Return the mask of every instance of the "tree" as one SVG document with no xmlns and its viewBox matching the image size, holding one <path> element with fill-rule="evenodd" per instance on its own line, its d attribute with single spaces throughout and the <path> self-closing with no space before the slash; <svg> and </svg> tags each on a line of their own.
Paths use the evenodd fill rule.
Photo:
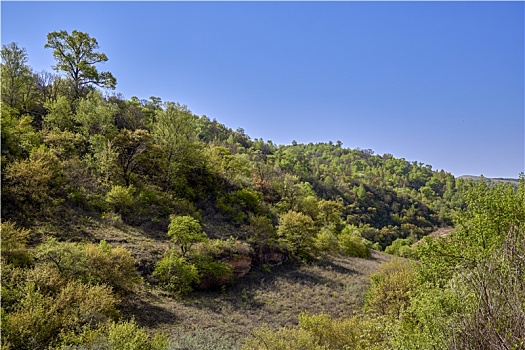
<svg viewBox="0 0 525 350">
<path fill-rule="evenodd" d="M 208 238 L 202 230 L 200 223 L 195 219 L 189 216 L 172 216 L 169 226 L 167 235 L 176 243 L 180 245 L 183 256 L 185 256 L 192 244 L 197 242 L 204 241 Z"/>
<path fill-rule="evenodd" d="M 317 232 L 314 221 L 307 215 L 293 211 L 290 211 L 280 216 L 279 220 L 279 224 L 277 232 L 281 242 L 294 258 L 303 259 L 309 259 L 315 256 L 315 239 Z"/>
<path fill-rule="evenodd" d="M 14 42 L 7 45 L 3 45 L 1 51 L 2 64 L 1 69 L 1 98 L 3 103 L 12 108 L 25 112 L 29 111 L 29 106 L 34 99 L 36 90 L 34 77 L 31 69 L 27 64 L 27 52 L 25 48 L 21 48 Z"/>
<path fill-rule="evenodd" d="M 53 49 L 53 56 L 58 63 L 52 69 L 65 72 L 68 77 L 73 81 L 75 93 L 77 98 L 79 97 L 83 88 L 95 85 L 107 88 L 114 89 L 116 85 L 116 78 L 109 72 L 99 72 L 94 64 L 106 62 L 108 59 L 106 55 L 95 50 L 99 48 L 97 40 L 91 37 L 86 33 L 74 30 L 69 34 L 66 30 L 49 33 L 47 37 L 48 40 L 44 47 Z"/>
</svg>

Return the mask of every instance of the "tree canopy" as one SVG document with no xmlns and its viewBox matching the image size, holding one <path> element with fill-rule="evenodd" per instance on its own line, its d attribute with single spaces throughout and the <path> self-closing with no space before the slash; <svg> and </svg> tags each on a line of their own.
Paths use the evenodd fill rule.
<svg viewBox="0 0 525 350">
<path fill-rule="evenodd" d="M 99 48 L 97 40 L 91 37 L 86 33 L 74 30 L 70 34 L 64 30 L 48 33 L 45 48 L 53 49 L 53 56 L 57 62 L 53 69 L 64 72 L 72 80 L 75 93 L 78 97 L 81 92 L 82 88 L 94 85 L 101 87 L 113 89 L 116 87 L 116 78 L 109 72 L 99 72 L 95 65 L 108 61 L 106 54 L 95 51 Z"/>
</svg>

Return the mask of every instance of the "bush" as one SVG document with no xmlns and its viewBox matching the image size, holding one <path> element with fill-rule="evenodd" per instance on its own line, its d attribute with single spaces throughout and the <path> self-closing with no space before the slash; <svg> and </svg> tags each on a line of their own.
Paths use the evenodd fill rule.
<svg viewBox="0 0 525 350">
<path fill-rule="evenodd" d="M 322 229 L 317 235 L 315 241 L 315 245 L 317 250 L 323 254 L 329 254 L 337 252 L 339 249 L 339 243 L 336 236 L 328 229 Z"/>
<path fill-rule="evenodd" d="M 354 230 L 349 226 L 348 226 L 343 229 L 343 231 L 337 236 L 340 248 L 343 254 L 350 257 L 369 258 L 371 255 L 370 251 L 366 244 L 366 241 L 360 236 L 359 232 Z"/>
<path fill-rule="evenodd" d="M 277 350 L 331 350 L 370 349 L 381 350 L 387 348 L 387 339 L 385 335 L 385 324 L 381 318 L 372 319 L 356 316 L 345 319 L 333 319 L 328 314 L 310 315 L 304 313 L 299 316 L 299 325 L 295 327 L 286 327 L 275 330 L 265 326 L 253 332 L 254 336 L 243 344 L 242 350 L 264 350 L 268 349 Z"/>
<path fill-rule="evenodd" d="M 141 279 L 135 268 L 135 262 L 130 252 L 126 249 L 122 247 L 117 247 L 113 248 L 103 240 L 98 246 L 91 244 L 85 245 L 85 252 L 89 264 L 88 273 L 89 282 L 94 283 L 103 283 L 112 287 L 114 291 L 121 295 L 133 292 L 138 284 L 140 284 Z"/>
<path fill-rule="evenodd" d="M 217 239 L 204 241 L 196 244 L 190 254 L 191 258 L 194 259 L 200 256 L 209 256 L 215 259 L 235 258 L 241 256 L 250 256 L 253 252 L 252 248 L 247 244 L 231 237 L 227 240 L 223 240 Z"/>
<path fill-rule="evenodd" d="M 196 266 L 188 261 L 186 258 L 180 256 L 173 251 L 171 251 L 156 264 L 153 276 L 157 280 L 159 285 L 168 292 L 178 295 L 184 295 L 192 291 L 194 285 L 200 282 L 199 272 Z"/>
<path fill-rule="evenodd" d="M 23 213 L 22 219 L 27 220 L 28 217 L 40 217 L 44 214 L 48 214 L 61 202 L 60 193 L 63 187 L 60 164 L 58 158 L 46 150 L 42 145 L 40 148 L 35 150 L 31 153 L 30 158 L 9 163 L 5 168 L 2 175 L 3 204 L 6 204 L 3 209 L 13 216 L 19 216 Z"/>
<path fill-rule="evenodd" d="M 279 241 L 284 248 L 295 258 L 301 260 L 310 260 L 316 256 L 315 239 L 317 232 L 314 221 L 307 215 L 293 211 L 290 211 L 280 216 L 279 220 L 279 224 L 277 232 L 279 237 Z"/>
<path fill-rule="evenodd" d="M 110 322 L 103 325 L 96 329 L 92 329 L 88 327 L 84 327 L 81 333 L 70 332 L 61 334 L 61 349 L 74 350 L 162 350 L 167 349 L 168 343 L 167 337 L 162 334 L 157 334 L 152 337 L 142 328 L 138 326 L 134 320 L 128 321 Z"/>
<path fill-rule="evenodd" d="M 112 294 L 110 288 L 102 285 L 89 286 L 76 281 L 71 281 L 66 284 L 55 293 L 46 293 L 42 291 L 32 281 L 28 281 L 23 288 L 23 296 L 13 310 L 3 316 L 2 328 L 3 346 L 21 350 L 46 349 L 56 344 L 59 340 L 59 333 L 64 332 L 75 332 L 85 327 L 91 327 L 110 319 L 115 318 L 118 314 L 115 308 L 116 300 Z"/>
<path fill-rule="evenodd" d="M 139 276 L 136 271 L 133 257 L 129 251 L 121 247 L 113 248 L 104 241 L 100 241 L 100 245 L 64 242 L 59 242 L 52 238 L 48 238 L 46 242 L 38 247 L 37 258 L 53 267 L 57 268 L 60 274 L 67 279 L 74 280 L 79 280 L 89 284 L 106 284 L 112 287 L 114 291 L 120 294 L 126 294 L 132 292 L 141 281 Z"/>
<path fill-rule="evenodd" d="M 30 234 L 29 230 L 17 228 L 14 222 L 7 221 L 7 222 L 0 223 L 1 249 L 1 258 L 3 263 L 12 264 L 15 266 L 26 267 L 31 265 L 33 259 L 30 253 L 26 249 L 26 244 Z"/>
<path fill-rule="evenodd" d="M 407 260 L 397 258 L 385 263 L 379 267 L 378 271 L 371 275 L 371 279 L 372 283 L 365 295 L 365 309 L 369 310 L 379 315 L 389 315 L 398 316 L 410 303 L 411 292 L 415 291 L 416 285 L 416 274 L 411 262 Z"/>
<path fill-rule="evenodd" d="M 167 348 L 167 341 L 165 337 L 161 335 L 156 335 L 152 340 L 149 335 L 132 320 L 128 322 L 111 323 L 108 328 L 108 342 L 110 346 L 110 349 L 135 350 L 159 350 Z"/>
<path fill-rule="evenodd" d="M 401 239 L 403 238 L 398 238 L 389 246 L 385 248 L 385 253 L 394 255 L 407 258 L 411 258 L 417 256 L 411 246 L 414 242 L 413 238 L 409 238 Z"/>
<path fill-rule="evenodd" d="M 131 185 L 127 187 L 116 185 L 111 187 L 111 189 L 106 195 L 106 201 L 113 206 L 114 210 L 118 213 L 126 213 L 130 209 L 134 202 L 134 198 L 133 195 L 136 189 Z"/>
</svg>

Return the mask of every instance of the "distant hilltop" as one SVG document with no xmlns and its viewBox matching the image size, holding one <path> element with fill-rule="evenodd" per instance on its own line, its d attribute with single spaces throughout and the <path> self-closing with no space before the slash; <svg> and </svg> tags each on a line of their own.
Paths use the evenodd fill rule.
<svg viewBox="0 0 525 350">
<path fill-rule="evenodd" d="M 515 178 L 490 178 L 481 176 L 467 175 L 463 175 L 458 177 L 464 179 L 469 179 L 475 181 L 480 181 L 483 179 L 490 182 L 491 183 L 509 183 L 513 185 L 513 186 L 517 186 L 519 183 L 519 179 Z"/>
</svg>

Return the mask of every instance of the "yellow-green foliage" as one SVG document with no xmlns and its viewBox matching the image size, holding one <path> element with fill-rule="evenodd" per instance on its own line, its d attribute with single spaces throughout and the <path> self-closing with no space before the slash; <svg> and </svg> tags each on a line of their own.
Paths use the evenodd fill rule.
<svg viewBox="0 0 525 350">
<path fill-rule="evenodd" d="M 122 247 L 117 247 L 113 248 L 103 240 L 99 245 L 89 244 L 85 246 L 85 252 L 89 265 L 88 272 L 92 283 L 103 283 L 113 287 L 114 291 L 120 294 L 124 294 L 135 291 L 136 286 L 142 281 L 135 268 L 135 262 L 129 251 Z"/>
<path fill-rule="evenodd" d="M 281 245 L 294 257 L 300 259 L 310 259 L 316 255 L 315 246 L 315 238 L 317 234 L 317 230 L 314 222 L 311 217 L 301 213 L 293 211 L 288 211 L 288 212 L 280 216 L 278 229 L 277 231 Z"/>
<path fill-rule="evenodd" d="M 1 258 L 3 263 L 12 264 L 16 266 L 26 266 L 32 264 L 32 257 L 26 249 L 26 244 L 29 237 L 30 231 L 25 229 L 20 229 L 12 222 L 8 221 L 6 222 L 0 223 L 1 249 Z"/>
<path fill-rule="evenodd" d="M 315 239 L 315 245 L 317 250 L 322 253 L 327 254 L 336 253 L 339 249 L 339 243 L 337 238 L 331 231 L 324 227 L 317 235 Z"/>
<path fill-rule="evenodd" d="M 170 251 L 167 255 L 158 262 L 153 273 L 153 277 L 157 279 L 159 285 L 166 290 L 174 294 L 183 295 L 192 291 L 194 285 L 200 282 L 199 272 L 196 266 L 191 263 L 185 258 L 180 256 L 174 251 Z"/>
<path fill-rule="evenodd" d="M 200 224 L 197 220 L 190 216 L 172 216 L 171 221 L 169 225 L 167 234 L 171 239 L 174 242 L 180 245 L 183 256 L 187 253 L 193 243 L 204 241 L 208 239 L 207 235 L 203 232 Z"/>
<path fill-rule="evenodd" d="M 108 327 L 108 342 L 110 346 L 110 349 L 135 350 L 161 350 L 167 348 L 168 343 L 166 338 L 161 334 L 156 334 L 152 339 L 144 329 L 140 328 L 134 321 L 127 322 L 111 323 Z"/>
<path fill-rule="evenodd" d="M 49 345 L 56 344 L 60 332 L 74 332 L 85 326 L 104 321 L 117 316 L 115 308 L 116 300 L 109 287 L 103 285 L 89 286 L 77 281 L 68 282 L 54 293 L 42 290 L 32 281 L 27 280 L 22 290 L 23 295 L 11 312 L 2 315 L 2 327 L 3 349 L 47 349 Z"/>
<path fill-rule="evenodd" d="M 415 250 L 411 247 L 415 240 L 411 238 L 404 238 L 406 239 L 398 238 L 389 246 L 385 248 L 385 253 L 394 255 L 407 258 L 412 258 L 416 256 Z"/>
<path fill-rule="evenodd" d="M 355 227 L 351 226 L 346 226 L 338 236 L 339 245 L 341 250 L 343 254 L 347 256 L 365 258 L 369 258 L 371 254 L 369 249 L 366 244 L 365 241 Z"/>
<path fill-rule="evenodd" d="M 167 337 L 161 333 L 157 333 L 152 337 L 132 319 L 129 321 L 121 321 L 117 322 L 113 321 L 104 323 L 95 329 L 88 327 L 83 327 L 81 332 L 64 332 L 60 334 L 60 349 L 79 350 L 97 350 L 101 349 L 114 350 L 162 350 L 167 349 L 168 343 Z"/>
<path fill-rule="evenodd" d="M 38 247 L 37 258 L 41 261 L 48 263 L 52 267 L 57 268 L 61 275 L 68 279 L 76 279 L 91 284 L 106 284 L 112 287 L 114 291 L 120 294 L 125 294 L 133 291 L 137 285 L 141 280 L 136 271 L 134 265 L 134 260 L 129 251 L 124 248 L 120 247 L 113 248 L 103 240 L 99 245 L 64 242 L 59 242 L 52 238 L 48 238 L 46 242 Z"/>
<path fill-rule="evenodd" d="M 295 327 L 286 327 L 274 330 L 266 326 L 253 332 L 254 337 L 246 341 L 242 350 L 261 350 L 265 349 L 280 350 L 332 350 L 387 349 L 385 326 L 381 318 L 374 319 L 358 316 L 345 319 L 335 319 L 326 314 L 310 315 L 304 313 L 299 316 L 299 325 Z"/>
<path fill-rule="evenodd" d="M 134 199 L 133 195 L 135 191 L 133 184 L 127 187 L 118 185 L 114 185 L 111 189 L 106 195 L 106 201 L 111 204 L 116 212 L 125 212 L 134 204 Z"/>
<path fill-rule="evenodd" d="M 53 196 L 58 192 L 61 184 L 61 166 L 58 158 L 49 152 L 43 146 L 38 149 L 33 150 L 29 158 L 9 163 L 5 168 L 2 181 L 3 189 L 3 202 L 8 201 L 8 209 L 24 212 L 25 215 L 30 214 L 35 216 L 46 212 L 61 201 Z"/>
<path fill-rule="evenodd" d="M 216 259 L 229 258 L 234 258 L 240 256 L 247 256 L 253 253 L 252 248 L 247 244 L 243 242 L 230 237 L 229 239 L 225 240 L 216 239 L 212 240 L 208 240 L 195 244 L 194 249 L 189 253 L 192 258 L 198 257 L 200 255 L 208 256 L 212 257 Z"/>
<path fill-rule="evenodd" d="M 372 283 L 365 296 L 367 309 L 379 315 L 389 315 L 396 316 L 409 305 L 411 293 L 416 288 L 416 274 L 411 262 L 404 259 L 395 259 L 382 264 L 376 273 L 371 276 Z"/>
</svg>

